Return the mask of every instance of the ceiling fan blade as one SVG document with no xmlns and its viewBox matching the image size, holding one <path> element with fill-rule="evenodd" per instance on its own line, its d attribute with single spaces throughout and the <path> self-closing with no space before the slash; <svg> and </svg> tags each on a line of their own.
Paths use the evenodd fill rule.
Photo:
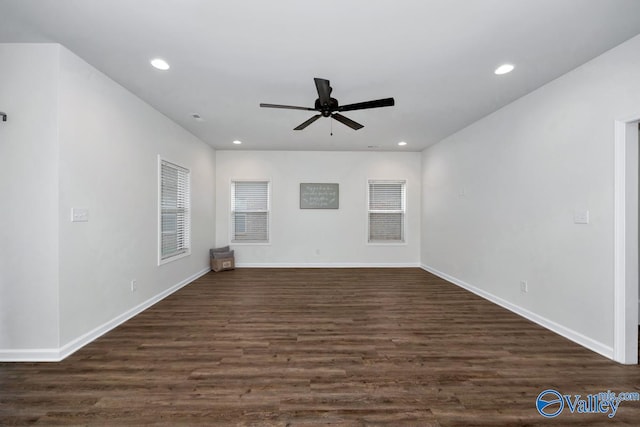
<svg viewBox="0 0 640 427">
<path fill-rule="evenodd" d="M 395 104 L 394 98 L 385 98 L 381 99 L 363 102 L 345 105 L 339 106 L 337 111 L 348 111 L 366 109 L 384 107 L 390 106 L 394 106 Z"/>
<path fill-rule="evenodd" d="M 317 115 L 313 116 L 309 119 L 296 127 L 294 130 L 302 130 L 304 129 L 312 123 L 323 116 L 320 114 Z"/>
<path fill-rule="evenodd" d="M 338 121 L 355 130 L 357 130 L 363 128 L 364 126 L 342 115 L 338 113 L 334 113 L 330 115 L 332 116 L 331 117 Z"/>
<path fill-rule="evenodd" d="M 330 95 L 332 91 L 329 80 L 318 78 L 314 78 L 320 102 L 320 105 L 330 105 Z"/>
<path fill-rule="evenodd" d="M 260 107 L 269 108 L 291 109 L 300 110 L 311 111 L 315 111 L 315 109 L 314 108 L 304 107 L 294 106 L 284 105 L 274 104 L 260 103 Z"/>
</svg>

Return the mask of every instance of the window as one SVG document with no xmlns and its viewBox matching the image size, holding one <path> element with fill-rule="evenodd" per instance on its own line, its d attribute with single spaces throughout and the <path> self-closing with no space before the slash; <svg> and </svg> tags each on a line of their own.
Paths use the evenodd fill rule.
<svg viewBox="0 0 640 427">
<path fill-rule="evenodd" d="M 232 181 L 231 186 L 231 243 L 269 243 L 269 238 L 270 184 L 268 181 Z"/>
<path fill-rule="evenodd" d="M 370 180 L 368 184 L 368 241 L 372 243 L 399 243 L 405 241 L 404 231 L 405 227 L 405 207 L 406 203 L 405 196 L 406 181 L 388 181 Z"/>
<path fill-rule="evenodd" d="M 185 256 L 190 254 L 190 174 L 189 170 L 161 159 L 160 160 L 160 225 L 159 248 L 159 263 L 161 264 L 177 257 Z"/>
</svg>

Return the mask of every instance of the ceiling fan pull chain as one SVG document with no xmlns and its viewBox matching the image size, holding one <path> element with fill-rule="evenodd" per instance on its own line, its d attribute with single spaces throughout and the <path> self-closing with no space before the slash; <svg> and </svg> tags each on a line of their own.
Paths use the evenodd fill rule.
<svg viewBox="0 0 640 427">
<path fill-rule="evenodd" d="M 330 136 L 333 136 L 332 128 L 333 120 L 330 120 Z"/>
</svg>

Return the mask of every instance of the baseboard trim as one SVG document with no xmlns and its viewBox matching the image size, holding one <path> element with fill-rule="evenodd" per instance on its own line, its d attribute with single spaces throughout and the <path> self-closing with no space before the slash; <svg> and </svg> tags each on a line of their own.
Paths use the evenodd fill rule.
<svg viewBox="0 0 640 427">
<path fill-rule="evenodd" d="M 107 322 L 90 331 L 66 344 L 58 349 L 30 349 L 0 350 L 0 362 L 59 362 L 101 336 L 117 327 L 138 314 L 144 311 L 163 299 L 204 275 L 210 272 L 211 268 L 205 268 L 175 285 L 145 301 Z"/>
<path fill-rule="evenodd" d="M 60 351 L 56 348 L 50 348 L 48 349 L 22 349 L 0 350 L 0 362 L 56 362 L 62 360 L 60 357 Z"/>
<path fill-rule="evenodd" d="M 419 268 L 421 267 L 420 263 L 236 263 L 236 268 Z"/>
<path fill-rule="evenodd" d="M 424 264 L 420 264 L 422 269 L 475 294 L 508 310 L 537 324 L 586 348 L 608 358 L 613 360 L 613 347 L 605 345 L 571 329 L 523 308 L 463 281 Z"/>
</svg>

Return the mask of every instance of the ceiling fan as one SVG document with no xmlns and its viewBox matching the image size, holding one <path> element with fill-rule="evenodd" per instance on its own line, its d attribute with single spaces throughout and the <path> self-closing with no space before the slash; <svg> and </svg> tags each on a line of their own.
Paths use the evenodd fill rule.
<svg viewBox="0 0 640 427">
<path fill-rule="evenodd" d="M 394 98 L 387 98 L 345 105 L 340 106 L 337 100 L 331 97 L 332 88 L 329 80 L 318 78 L 314 78 L 315 83 L 318 94 L 318 99 L 316 99 L 314 108 L 274 104 L 260 103 L 260 107 L 302 110 L 311 111 L 316 111 L 320 112 L 301 124 L 294 128 L 294 130 L 302 130 L 321 117 L 330 117 L 355 130 L 363 128 L 364 126 L 340 114 L 340 112 L 383 107 L 394 106 Z"/>
</svg>

